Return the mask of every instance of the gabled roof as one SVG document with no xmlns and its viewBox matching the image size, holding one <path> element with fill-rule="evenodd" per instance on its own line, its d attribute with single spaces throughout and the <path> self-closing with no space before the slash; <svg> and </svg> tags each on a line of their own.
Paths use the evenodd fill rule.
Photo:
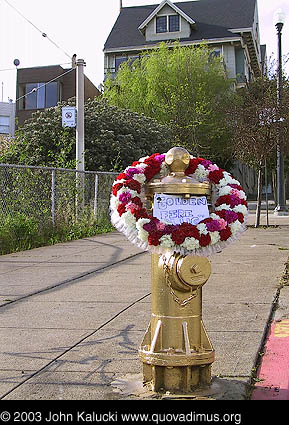
<svg viewBox="0 0 289 425">
<path fill-rule="evenodd" d="M 144 31 L 145 28 L 148 24 L 166 4 L 170 6 L 174 11 L 185 19 L 189 24 L 194 25 L 195 23 L 196 22 L 173 3 L 169 0 L 163 0 L 159 5 L 145 20 L 138 28 L 140 31 Z"/>
<path fill-rule="evenodd" d="M 175 10 L 181 11 L 186 17 L 195 22 L 190 37 L 179 41 L 191 42 L 205 40 L 232 38 L 237 36 L 229 30 L 239 29 L 249 29 L 253 27 L 254 15 L 257 0 L 198 0 L 196 1 L 178 2 L 174 3 Z M 149 5 L 129 7 L 123 7 L 106 41 L 104 48 L 105 51 L 121 49 L 128 47 L 142 48 L 152 46 L 162 40 L 146 42 L 144 34 L 138 29 L 155 16 L 157 10 L 163 3 L 162 1 L 161 5 Z"/>
</svg>

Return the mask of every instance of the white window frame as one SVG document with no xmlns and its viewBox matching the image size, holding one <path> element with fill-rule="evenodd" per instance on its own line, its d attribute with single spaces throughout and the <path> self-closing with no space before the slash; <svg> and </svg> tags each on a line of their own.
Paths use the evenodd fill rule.
<svg viewBox="0 0 289 425">
<path fill-rule="evenodd" d="M 155 34 L 159 35 L 162 34 L 179 34 L 181 31 L 181 21 L 182 23 L 181 17 L 179 14 L 175 13 L 172 13 L 168 14 L 160 14 L 156 15 L 155 20 Z M 169 31 L 169 16 L 178 16 L 179 18 L 179 30 L 177 31 Z M 166 25 L 167 31 L 165 32 L 157 32 L 157 18 L 159 18 L 160 17 L 166 17 Z"/>
<path fill-rule="evenodd" d="M 0 115 L 0 134 L 10 134 L 10 117 L 6 115 Z M 2 122 L 1 118 L 4 118 L 3 122 Z M 8 121 L 8 125 L 7 123 Z"/>
</svg>

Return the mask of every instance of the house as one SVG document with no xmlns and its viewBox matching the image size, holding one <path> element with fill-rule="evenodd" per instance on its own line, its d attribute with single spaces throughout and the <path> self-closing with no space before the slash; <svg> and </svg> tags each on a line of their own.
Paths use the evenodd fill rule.
<svg viewBox="0 0 289 425">
<path fill-rule="evenodd" d="M 15 103 L 9 102 L 0 102 L 0 136 L 8 136 L 12 137 L 14 136 L 15 128 Z"/>
<path fill-rule="evenodd" d="M 73 63 L 71 68 L 65 69 L 59 65 L 25 68 L 21 68 L 17 69 L 17 86 L 16 95 L 17 99 L 16 106 L 16 117 L 18 121 L 18 126 L 23 125 L 25 121 L 31 117 L 33 112 L 55 106 L 61 101 L 66 101 L 71 98 L 76 96 L 76 68 Z M 89 98 L 93 98 L 100 95 L 99 91 L 85 75 L 84 80 L 84 87 L 85 101 Z"/>
<path fill-rule="evenodd" d="M 158 5 L 150 5 L 130 7 L 121 7 L 119 15 L 104 45 L 104 75 L 110 74 L 114 75 L 124 61 L 133 60 L 146 50 L 156 47 L 161 41 L 172 42 L 178 40 L 181 46 L 193 46 L 198 45 L 205 40 L 217 56 L 222 55 L 229 79 L 235 80 L 237 87 L 242 87 L 247 82 L 261 74 L 263 65 L 265 61 L 265 47 L 261 48 L 260 43 L 257 0 L 202 0 L 173 3 L 169 0 L 164 0 Z"/>
</svg>

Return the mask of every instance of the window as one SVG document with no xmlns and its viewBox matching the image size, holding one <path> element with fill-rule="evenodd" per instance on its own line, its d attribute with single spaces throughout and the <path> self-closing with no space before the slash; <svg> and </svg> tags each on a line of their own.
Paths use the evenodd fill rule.
<svg viewBox="0 0 289 425">
<path fill-rule="evenodd" d="M 157 33 L 176 32 L 180 31 L 180 22 L 179 15 L 169 15 L 167 16 L 160 16 L 156 18 L 156 31 Z"/>
<path fill-rule="evenodd" d="M 0 134 L 9 134 L 9 116 L 0 116 Z"/>
<path fill-rule="evenodd" d="M 52 82 L 48 84 L 47 83 L 46 90 L 45 107 L 55 107 L 58 101 L 58 86 L 57 82 Z"/>
<path fill-rule="evenodd" d="M 156 32 L 158 33 L 162 33 L 167 32 L 167 16 L 156 17 Z"/>
<path fill-rule="evenodd" d="M 25 93 L 26 95 L 24 103 L 24 109 L 28 110 L 29 109 L 41 109 L 56 106 L 58 99 L 58 82 L 51 82 L 46 85 L 43 83 L 29 83 L 25 85 Z"/>
<path fill-rule="evenodd" d="M 180 30 L 179 25 L 179 15 L 170 15 L 169 18 L 169 32 L 176 32 Z"/>
<path fill-rule="evenodd" d="M 115 72 L 117 72 L 118 71 L 120 66 L 125 62 L 128 62 L 129 65 L 133 67 L 133 62 L 138 59 L 139 59 L 139 55 L 132 55 L 128 56 L 122 55 L 124 56 L 116 56 L 115 59 Z"/>
<path fill-rule="evenodd" d="M 115 59 L 115 71 L 117 72 L 122 63 L 126 62 L 128 60 L 127 56 L 116 56 Z"/>
</svg>

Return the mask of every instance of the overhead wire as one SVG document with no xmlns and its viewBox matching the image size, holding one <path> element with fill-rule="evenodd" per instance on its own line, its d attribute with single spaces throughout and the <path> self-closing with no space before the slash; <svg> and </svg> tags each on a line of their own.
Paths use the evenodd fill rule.
<svg viewBox="0 0 289 425">
<path fill-rule="evenodd" d="M 2 0 L 8 5 L 17 13 L 30 24 L 39 32 L 40 32 L 42 36 L 48 40 L 57 48 L 68 57 L 71 59 L 71 56 L 73 55 L 70 55 L 63 49 L 58 45 L 43 31 L 39 28 L 25 16 L 13 5 L 7 0 Z"/>
</svg>

